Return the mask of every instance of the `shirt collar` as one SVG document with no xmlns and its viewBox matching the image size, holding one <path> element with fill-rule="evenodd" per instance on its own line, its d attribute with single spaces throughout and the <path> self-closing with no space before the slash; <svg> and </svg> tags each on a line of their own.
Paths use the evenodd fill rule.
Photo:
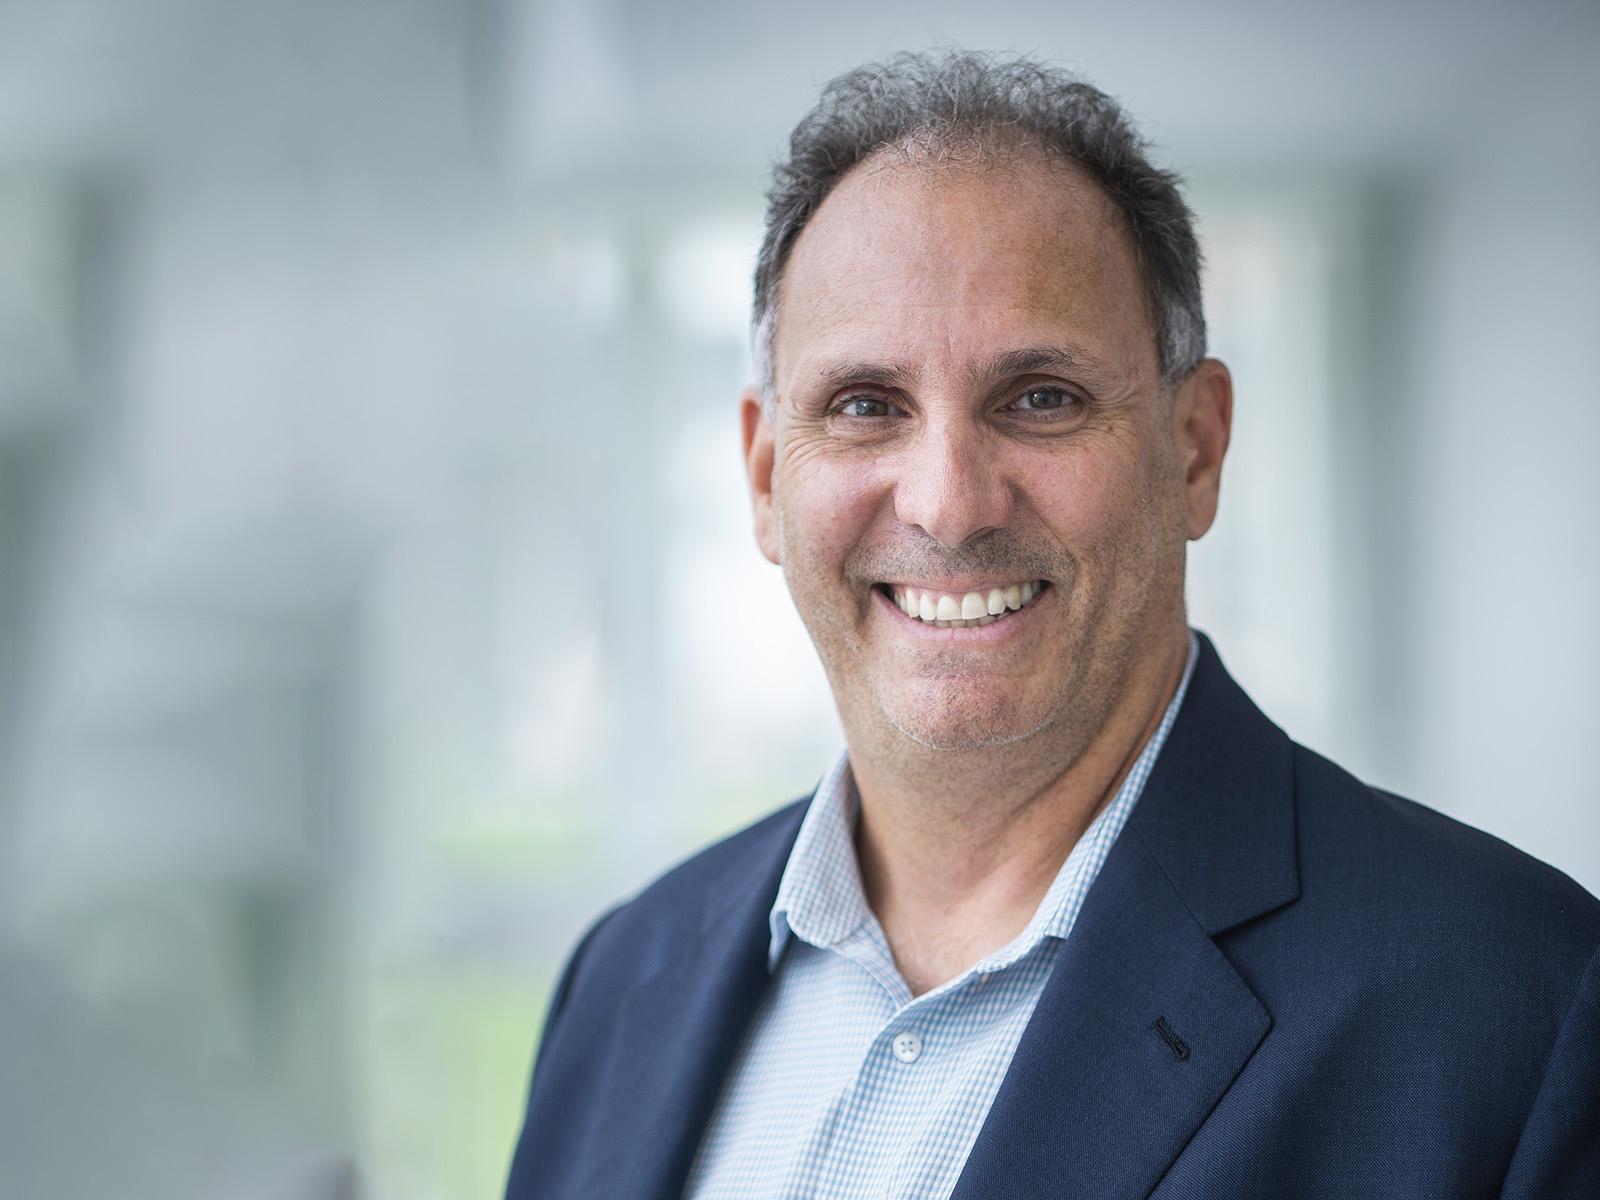
<svg viewBox="0 0 1600 1200">
<path fill-rule="evenodd" d="M 849 765 L 848 752 L 842 750 L 819 784 L 796 837 L 769 918 L 771 932 L 768 968 L 774 971 L 791 933 L 820 948 L 830 948 L 851 935 L 872 917 L 864 896 L 853 840 L 859 809 L 859 794 Z"/>
<path fill-rule="evenodd" d="M 790 853 L 770 915 L 769 971 L 775 971 L 791 935 L 821 949 L 832 948 L 875 919 L 865 899 L 853 840 L 861 803 L 846 751 L 842 751 L 818 785 Z M 1072 849 L 1027 926 L 1011 943 L 977 963 L 974 969 L 986 973 L 1004 969 L 1028 953 L 1045 937 L 1065 938 L 1069 934 L 1087 892 L 1133 808 L 1181 706 L 1198 657 L 1198 639 L 1191 630 L 1185 667 L 1179 684 L 1155 732 L 1149 738 L 1111 803 L 1098 815 Z"/>
</svg>

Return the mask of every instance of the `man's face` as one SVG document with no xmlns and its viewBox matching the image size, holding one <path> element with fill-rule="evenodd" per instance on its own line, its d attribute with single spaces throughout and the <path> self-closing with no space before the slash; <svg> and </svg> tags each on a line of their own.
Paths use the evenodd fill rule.
<svg viewBox="0 0 1600 1200">
<path fill-rule="evenodd" d="M 1226 371 L 1211 361 L 1173 394 L 1163 390 L 1130 236 L 1106 194 L 1077 170 L 1032 156 L 992 166 L 913 166 L 886 156 L 858 166 L 825 200 L 794 246 L 783 279 L 775 344 L 776 409 L 770 424 L 750 393 L 744 407 L 746 447 L 760 546 L 781 567 L 832 684 L 848 731 L 894 731 L 928 748 L 967 749 L 1047 736 L 1075 757 L 1101 728 L 1139 660 L 1168 651 L 1182 632 L 1185 541 L 1210 525 L 1229 416 Z"/>
</svg>

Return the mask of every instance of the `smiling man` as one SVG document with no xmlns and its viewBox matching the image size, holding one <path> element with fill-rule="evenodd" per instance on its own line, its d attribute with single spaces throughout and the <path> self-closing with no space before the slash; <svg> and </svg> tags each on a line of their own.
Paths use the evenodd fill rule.
<svg viewBox="0 0 1600 1200">
<path fill-rule="evenodd" d="M 756 380 L 741 405 L 757 542 L 783 573 L 832 684 L 848 746 L 811 796 L 696 857 L 596 923 L 571 957 L 553 999 L 507 1195 L 537 1197 L 1553 1197 L 1600 1196 L 1600 904 L 1562 875 L 1427 809 L 1371 789 L 1290 740 L 1255 709 L 1184 615 L 1185 547 L 1213 522 L 1233 409 L 1228 371 L 1204 353 L 1197 242 L 1175 178 L 1153 167 L 1125 115 L 1096 89 L 1035 63 L 905 55 L 837 79 L 798 128 L 774 184 L 755 288 Z"/>
</svg>

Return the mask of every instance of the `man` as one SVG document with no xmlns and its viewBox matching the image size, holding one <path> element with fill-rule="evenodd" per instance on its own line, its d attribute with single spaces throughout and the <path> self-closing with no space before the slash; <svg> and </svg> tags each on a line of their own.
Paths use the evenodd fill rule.
<svg viewBox="0 0 1600 1200">
<path fill-rule="evenodd" d="M 1229 372 L 1205 354 L 1196 239 L 1174 177 L 1152 167 L 1125 116 L 1100 92 L 1034 63 L 901 56 L 837 79 L 798 127 L 774 185 L 756 283 L 757 383 L 741 399 L 746 460 L 759 546 L 782 570 L 836 695 L 849 749 L 812 795 L 694 858 L 594 925 L 571 957 L 554 995 L 508 1190 L 509 1197 L 1262 1197 L 1600 1197 L 1600 904 L 1559 873 L 1422 807 L 1371 789 L 1290 740 L 1257 711 L 1184 617 L 1185 548 L 1212 524 L 1232 414 Z"/>
</svg>

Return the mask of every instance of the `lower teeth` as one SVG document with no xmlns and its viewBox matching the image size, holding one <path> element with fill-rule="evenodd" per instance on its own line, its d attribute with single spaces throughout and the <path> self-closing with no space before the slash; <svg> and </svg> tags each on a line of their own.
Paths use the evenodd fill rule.
<svg viewBox="0 0 1600 1200">
<path fill-rule="evenodd" d="M 983 626 L 994 622 L 1010 615 L 1013 610 L 1007 610 L 1007 612 L 996 615 L 987 615 L 983 617 L 963 620 L 923 622 L 941 628 L 955 628 Z"/>
</svg>

